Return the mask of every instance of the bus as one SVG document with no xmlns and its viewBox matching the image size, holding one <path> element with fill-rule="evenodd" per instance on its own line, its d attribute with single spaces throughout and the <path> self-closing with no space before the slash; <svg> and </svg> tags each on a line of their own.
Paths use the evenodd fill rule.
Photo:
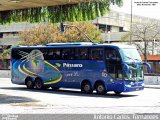
<svg viewBox="0 0 160 120">
<path fill-rule="evenodd" d="M 139 91 L 144 89 L 143 63 L 139 54 L 136 47 L 128 45 L 108 44 L 104 43 L 102 44 L 86 42 L 82 42 L 78 43 L 50 43 L 46 45 L 30 46 L 17 46 L 12 48 L 11 53 L 11 79 L 12 83 L 22 85 L 26 85 L 27 88 L 32 89 L 46 89 L 51 87 L 52 89 L 56 90 L 60 88 L 68 88 L 81 89 L 82 92 L 87 93 L 91 93 L 95 90 L 99 94 L 105 94 L 110 91 L 114 91 L 117 95 L 123 92 Z"/>
</svg>

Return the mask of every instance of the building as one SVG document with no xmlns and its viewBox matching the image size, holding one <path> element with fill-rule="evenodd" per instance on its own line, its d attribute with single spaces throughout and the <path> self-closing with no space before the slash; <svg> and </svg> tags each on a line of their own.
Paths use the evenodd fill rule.
<svg viewBox="0 0 160 120">
<path fill-rule="evenodd" d="M 109 12 L 111 13 L 105 15 L 105 16 L 97 18 L 98 19 L 93 20 L 93 22 L 96 26 L 97 24 L 97 28 L 102 30 L 103 31 L 102 36 L 103 40 L 108 43 L 124 41 L 135 41 L 139 46 L 144 47 L 144 43 L 142 43 L 140 39 L 134 36 L 130 37 L 129 33 L 131 28 L 131 16 L 130 14 L 122 13 L 114 11 Z M 158 45 L 158 40 L 152 40 L 147 47 L 148 47 L 148 54 L 154 54 L 152 55 L 160 54 L 160 49 Z M 132 23 L 145 23 L 153 21 L 156 21 L 160 23 L 160 20 L 155 19 L 151 18 L 145 17 L 134 15 L 132 16 L 133 20 Z"/>
<path fill-rule="evenodd" d="M 147 58 L 147 62 L 150 64 L 154 74 L 159 75 L 160 75 L 160 55 L 148 55 Z M 141 56 L 142 60 L 144 60 L 144 56 L 143 55 Z M 147 71 L 146 72 L 147 74 Z"/>
<path fill-rule="evenodd" d="M 0 25 L 0 69 L 9 69 L 10 67 L 10 59 L 9 55 L 4 61 L 2 58 L 2 54 L 4 50 L 8 49 L 13 45 L 15 45 L 23 41 L 24 40 L 20 38 L 18 34 L 20 32 L 26 29 L 28 29 L 34 26 L 40 25 L 37 23 L 32 24 L 28 23 L 16 23 L 12 24 Z"/>
</svg>

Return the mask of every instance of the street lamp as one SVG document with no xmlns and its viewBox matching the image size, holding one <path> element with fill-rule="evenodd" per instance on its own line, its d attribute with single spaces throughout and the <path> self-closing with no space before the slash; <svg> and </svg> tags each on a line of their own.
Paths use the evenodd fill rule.
<svg viewBox="0 0 160 120">
<path fill-rule="evenodd" d="M 108 31 L 108 43 L 110 43 L 110 31 Z"/>
</svg>

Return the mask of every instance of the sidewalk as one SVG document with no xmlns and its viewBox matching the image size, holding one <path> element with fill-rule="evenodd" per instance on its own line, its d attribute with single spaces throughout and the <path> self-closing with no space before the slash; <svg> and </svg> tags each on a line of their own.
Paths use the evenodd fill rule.
<svg viewBox="0 0 160 120">
<path fill-rule="evenodd" d="M 0 70 L 0 78 L 11 78 L 11 74 L 10 70 Z"/>
<path fill-rule="evenodd" d="M 145 88 L 151 88 L 156 89 L 160 89 L 160 85 L 145 85 Z"/>
</svg>

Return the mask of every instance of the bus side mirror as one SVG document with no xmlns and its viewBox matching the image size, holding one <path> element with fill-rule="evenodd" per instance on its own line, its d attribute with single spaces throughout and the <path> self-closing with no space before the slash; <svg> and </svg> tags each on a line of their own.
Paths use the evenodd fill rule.
<svg viewBox="0 0 160 120">
<path fill-rule="evenodd" d="M 65 25 L 62 23 L 60 23 L 60 30 L 61 32 L 65 32 Z"/>
<path fill-rule="evenodd" d="M 143 66 L 144 64 L 146 66 L 149 73 L 153 73 L 151 65 L 147 62 L 143 62 Z"/>
<path fill-rule="evenodd" d="M 130 74 L 130 70 L 129 66 L 125 63 L 124 62 L 124 67 L 127 74 Z"/>
</svg>

